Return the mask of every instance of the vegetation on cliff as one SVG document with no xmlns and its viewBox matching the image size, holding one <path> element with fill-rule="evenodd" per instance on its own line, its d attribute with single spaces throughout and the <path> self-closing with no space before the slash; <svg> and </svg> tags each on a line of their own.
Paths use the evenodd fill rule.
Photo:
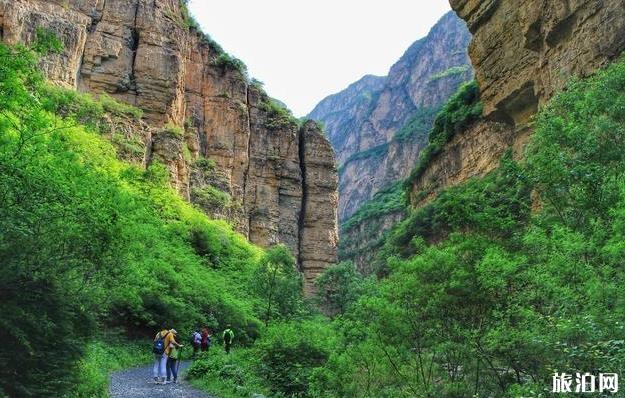
<svg viewBox="0 0 625 398">
<path fill-rule="evenodd" d="M 472 81 L 462 85 L 443 107 L 436 117 L 432 129 L 430 133 L 428 146 L 421 151 L 419 161 L 417 165 L 406 180 L 406 189 L 410 190 L 414 182 L 425 170 L 430 161 L 441 151 L 444 145 L 452 139 L 455 134 L 461 132 L 473 123 L 481 118 L 482 112 L 482 105 L 479 99 L 479 88 L 476 81 Z"/>
<path fill-rule="evenodd" d="M 168 321 L 184 332 L 203 323 L 216 329 L 229 322 L 236 328 L 239 344 L 249 344 L 260 335 L 261 315 L 265 316 L 265 300 L 250 288 L 252 279 L 258 277 L 258 266 L 272 259 L 249 243 L 224 222 L 213 221 L 181 199 L 169 185 L 169 175 L 164 166 L 155 163 L 145 168 L 118 160 L 116 148 L 105 137 L 103 120 L 114 114 L 139 116 L 139 111 L 105 97 L 98 99 L 50 86 L 37 70 L 36 55 L 29 48 L 0 46 L 0 255 L 4 273 L 0 286 L 3 349 L 0 358 L 5 365 L 0 372 L 0 391 L 11 396 L 62 396 L 69 391 L 83 391 L 84 396 L 105 396 L 107 378 L 98 372 L 130 362 L 104 359 L 108 351 L 97 350 L 98 341 L 108 340 L 113 348 L 131 336 L 150 337 L 161 322 Z M 299 286 L 299 275 L 290 273 L 291 286 Z M 274 286 L 274 295 L 279 296 L 282 286 Z M 98 363 L 104 368 L 89 373 Z M 149 352 L 149 344 L 143 341 L 144 350 Z M 145 355 L 137 355 L 136 360 L 145 359 Z M 119 352 L 129 351 L 120 346 Z"/>
<path fill-rule="evenodd" d="M 375 290 L 364 295 L 345 310 L 334 326 L 341 338 L 325 366 L 315 371 L 311 389 L 319 396 L 421 396 L 425 397 L 508 396 L 550 396 L 553 372 L 587 371 L 593 374 L 617 372 L 625 366 L 624 302 L 622 265 L 625 204 L 625 142 L 622 136 L 625 126 L 625 62 L 620 62 L 588 79 L 573 82 L 538 114 L 526 158 L 521 165 L 506 155 L 500 167 L 484 178 L 474 179 L 440 194 L 433 203 L 414 212 L 392 230 L 378 259 L 388 275 Z"/>
</svg>

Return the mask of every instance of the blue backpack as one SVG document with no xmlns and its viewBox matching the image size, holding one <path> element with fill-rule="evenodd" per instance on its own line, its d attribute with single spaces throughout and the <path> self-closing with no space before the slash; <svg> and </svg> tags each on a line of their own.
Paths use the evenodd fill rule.
<svg viewBox="0 0 625 398">
<path fill-rule="evenodd" d="M 163 336 L 160 332 L 158 339 L 155 340 L 153 344 L 153 353 L 155 354 L 162 355 L 165 351 L 165 343 L 164 341 L 165 337 L 170 333 L 168 332 Z"/>
</svg>

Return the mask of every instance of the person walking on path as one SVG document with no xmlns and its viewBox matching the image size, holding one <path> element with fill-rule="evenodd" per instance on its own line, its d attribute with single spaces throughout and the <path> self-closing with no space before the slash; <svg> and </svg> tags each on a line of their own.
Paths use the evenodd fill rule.
<svg viewBox="0 0 625 398">
<path fill-rule="evenodd" d="M 167 356 L 166 371 L 167 378 L 166 383 L 170 383 L 172 380 L 173 375 L 173 383 L 177 383 L 178 371 L 180 355 L 180 350 L 178 349 L 184 346 L 177 341 L 177 332 L 175 329 L 171 329 L 169 332 L 172 337 L 170 344 L 167 348 L 166 352 Z"/>
<path fill-rule="evenodd" d="M 155 358 L 153 369 L 153 376 L 156 384 L 164 384 L 165 380 L 167 363 L 167 349 L 173 340 L 173 336 L 167 328 L 164 322 L 160 330 L 155 336 L 153 342 L 153 351 Z"/>
<path fill-rule="evenodd" d="M 202 329 L 201 338 L 201 351 L 203 352 L 207 351 L 211 344 L 211 336 L 210 331 L 207 326 Z"/>
<path fill-rule="evenodd" d="M 223 337 L 224 348 L 226 353 L 229 354 L 230 350 L 234 337 L 234 333 L 231 328 L 231 324 L 228 324 L 226 329 L 223 332 L 222 339 Z"/>
<path fill-rule="evenodd" d="M 199 329 L 197 329 L 192 333 L 191 340 L 193 348 L 193 357 L 194 359 L 197 355 L 197 354 L 201 347 L 203 338 L 201 334 L 200 333 Z"/>
</svg>

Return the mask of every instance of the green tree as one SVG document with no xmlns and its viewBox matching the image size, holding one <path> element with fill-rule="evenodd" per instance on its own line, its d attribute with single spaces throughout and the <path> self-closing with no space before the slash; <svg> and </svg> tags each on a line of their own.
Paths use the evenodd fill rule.
<svg viewBox="0 0 625 398">
<path fill-rule="evenodd" d="M 302 278 L 295 266 L 295 261 L 288 248 L 283 245 L 277 245 L 267 250 L 261 261 L 252 279 L 252 287 L 260 299 L 259 313 L 266 326 L 274 319 L 288 319 L 294 316 L 301 310 L 303 304 L 302 285 Z"/>
<path fill-rule="evenodd" d="M 317 300 L 319 304 L 329 315 L 334 316 L 344 313 L 364 292 L 366 288 L 364 278 L 355 268 L 352 262 L 342 262 L 326 269 L 316 280 L 317 294 Z"/>
</svg>

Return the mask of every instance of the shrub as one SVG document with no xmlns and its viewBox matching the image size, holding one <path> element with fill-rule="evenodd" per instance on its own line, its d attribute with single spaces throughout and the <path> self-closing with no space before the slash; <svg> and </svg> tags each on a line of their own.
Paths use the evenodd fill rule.
<svg viewBox="0 0 625 398">
<path fill-rule="evenodd" d="M 247 66 L 241 60 L 226 53 L 220 53 L 213 63 L 214 65 L 218 67 L 224 72 L 227 70 L 234 70 L 239 72 L 242 76 L 246 76 L 247 72 Z"/>
<path fill-rule="evenodd" d="M 298 121 L 288 109 L 282 106 L 273 99 L 267 97 L 263 99 L 260 105 L 261 109 L 266 112 L 265 127 L 271 130 L 277 130 L 296 129 L 300 123 Z"/>
<path fill-rule="evenodd" d="M 311 375 L 314 369 L 323 365 L 329 357 L 329 351 L 333 344 L 332 331 L 324 327 L 314 320 L 275 324 L 266 330 L 263 338 L 253 347 L 259 358 L 259 374 L 266 382 L 273 393 L 297 397 L 309 396 L 307 392 Z"/>
</svg>

